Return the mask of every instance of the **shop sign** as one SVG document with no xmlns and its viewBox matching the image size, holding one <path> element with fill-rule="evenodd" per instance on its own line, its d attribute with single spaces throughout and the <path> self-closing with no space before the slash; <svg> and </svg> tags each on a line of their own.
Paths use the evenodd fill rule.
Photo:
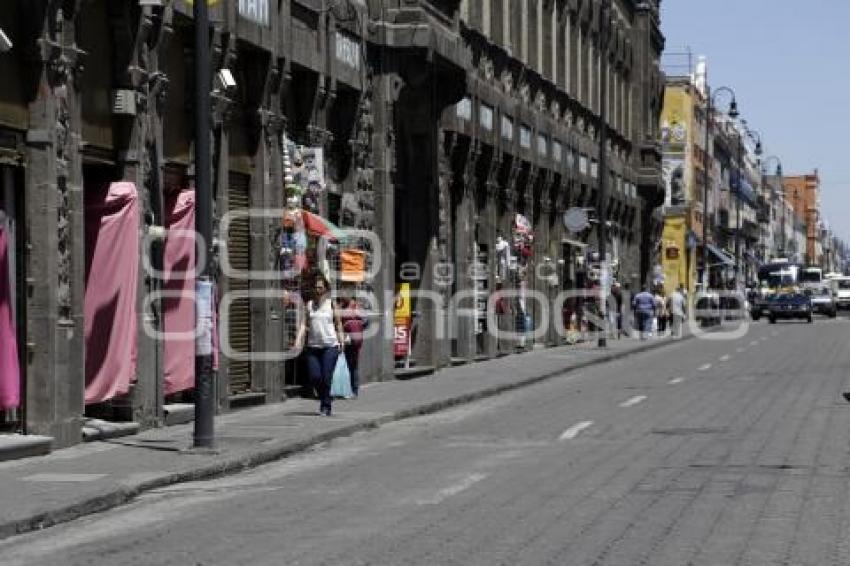
<svg viewBox="0 0 850 566">
<path fill-rule="evenodd" d="M 355 70 L 359 70 L 361 58 L 361 47 L 359 41 L 347 35 L 337 31 L 335 36 L 336 50 L 336 59 L 345 65 Z"/>
<path fill-rule="evenodd" d="M 412 312 L 411 308 L 410 283 L 399 284 L 394 307 L 394 356 L 398 358 L 409 356 L 410 351 L 410 325 Z"/>
<path fill-rule="evenodd" d="M 238 12 L 241 17 L 258 24 L 265 26 L 269 26 L 269 0 L 239 0 L 238 5 Z"/>
<path fill-rule="evenodd" d="M 514 126 L 513 121 L 510 117 L 506 116 L 502 116 L 501 125 L 501 134 L 504 139 L 509 140 L 513 140 L 514 130 Z"/>
<path fill-rule="evenodd" d="M 493 108 L 487 105 L 482 103 L 480 107 L 480 112 L 479 121 L 481 126 L 488 131 L 492 131 L 493 127 Z"/>
<path fill-rule="evenodd" d="M 520 143 L 521 147 L 528 149 L 531 147 L 531 130 L 526 126 L 521 126 L 520 131 Z"/>
</svg>

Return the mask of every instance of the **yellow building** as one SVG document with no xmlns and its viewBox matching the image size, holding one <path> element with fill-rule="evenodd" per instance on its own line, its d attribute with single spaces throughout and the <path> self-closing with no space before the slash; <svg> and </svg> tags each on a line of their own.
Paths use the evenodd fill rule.
<svg viewBox="0 0 850 566">
<path fill-rule="evenodd" d="M 697 281 L 697 247 L 699 243 L 697 236 L 702 230 L 702 169 L 705 156 L 702 147 L 705 131 L 702 116 L 703 96 L 690 77 L 670 77 L 666 86 L 662 119 L 663 170 L 666 187 L 665 210 L 665 225 L 662 238 L 661 261 L 664 280 L 663 285 L 665 293 L 669 294 L 681 284 L 693 295 Z"/>
</svg>

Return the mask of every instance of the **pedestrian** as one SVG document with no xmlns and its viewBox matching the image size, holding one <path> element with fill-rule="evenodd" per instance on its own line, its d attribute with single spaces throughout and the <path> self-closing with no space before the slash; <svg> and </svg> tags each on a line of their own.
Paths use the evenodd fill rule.
<svg viewBox="0 0 850 566">
<path fill-rule="evenodd" d="M 359 394 L 359 358 L 363 340 L 363 334 L 368 325 L 368 320 L 364 312 L 355 298 L 350 296 L 343 298 L 341 318 L 345 338 L 343 350 L 350 375 L 352 394 L 355 399 Z"/>
<path fill-rule="evenodd" d="M 296 347 L 300 349 L 304 348 L 306 338 L 306 360 L 310 383 L 315 389 L 320 402 L 319 412 L 327 416 L 331 415 L 332 406 L 331 385 L 336 364 L 344 338 L 343 328 L 338 310 L 334 304 L 327 281 L 322 275 L 317 275 L 315 279 L 312 299 L 306 304 L 306 314 L 302 319 L 296 338 Z"/>
<path fill-rule="evenodd" d="M 614 327 L 617 339 L 620 339 L 622 334 L 623 300 L 623 292 L 619 283 L 620 282 L 615 281 L 612 286 L 611 293 L 614 299 L 615 312 L 613 313 Z"/>
<path fill-rule="evenodd" d="M 687 307 L 684 286 L 680 285 L 671 295 L 668 299 L 668 307 L 672 320 L 672 324 L 671 333 L 674 338 L 682 338 L 682 327 L 686 314 Z"/>
<path fill-rule="evenodd" d="M 638 324 L 641 340 L 646 340 L 651 334 L 652 322 L 656 314 L 656 304 L 654 296 L 650 292 L 648 287 L 644 286 L 641 292 L 636 295 L 633 300 L 633 307 Z"/>
<path fill-rule="evenodd" d="M 505 321 L 507 316 L 509 320 L 511 312 L 510 303 L 504 295 L 503 286 L 502 281 L 497 281 L 494 296 L 494 307 L 497 325 L 496 332 L 496 338 L 497 342 L 496 346 L 498 354 L 501 354 L 503 349 L 502 338 L 503 332 L 510 329 L 505 328 Z"/>
<path fill-rule="evenodd" d="M 657 287 L 654 297 L 656 302 L 656 320 L 655 329 L 659 338 L 666 330 L 667 316 L 666 301 L 661 287 Z"/>
</svg>

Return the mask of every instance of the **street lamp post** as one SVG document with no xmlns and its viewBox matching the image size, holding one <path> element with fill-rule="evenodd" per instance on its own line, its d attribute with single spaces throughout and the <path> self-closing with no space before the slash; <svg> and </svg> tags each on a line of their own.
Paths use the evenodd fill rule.
<svg viewBox="0 0 850 566">
<path fill-rule="evenodd" d="M 735 119 L 739 115 L 734 91 L 728 87 L 720 87 L 712 93 L 710 87 L 706 84 L 706 118 L 703 172 L 703 218 L 702 233 L 701 272 L 699 277 L 702 284 L 703 291 L 707 290 L 708 268 L 707 246 L 708 242 L 708 216 L 709 156 L 711 137 L 712 112 L 715 106 L 714 97 L 724 92 L 730 94 L 732 98 L 728 113 L 731 118 Z"/>
<path fill-rule="evenodd" d="M 210 141 L 211 105 L 210 98 L 211 82 L 209 36 L 208 2 L 195 0 L 193 10 L 195 33 L 194 41 L 195 53 L 195 158 L 194 169 L 195 177 L 196 211 L 195 225 L 197 246 L 205 246 L 206 253 L 197 253 L 200 263 L 196 266 L 199 276 L 196 285 L 196 296 L 195 305 L 197 330 L 195 344 L 195 410 L 193 440 L 193 447 L 207 449 L 214 447 L 214 421 L 215 397 L 213 389 L 211 324 L 212 316 L 212 286 L 209 263 L 212 235 L 211 170 Z"/>
<path fill-rule="evenodd" d="M 607 312 L 609 266 L 607 260 L 607 186 L 609 175 L 607 161 L 608 127 L 607 121 L 608 87 L 608 55 L 607 51 L 610 34 L 611 5 L 613 0 L 604 0 L 600 16 L 601 41 L 600 82 L 599 141 L 599 166 L 598 217 L 597 231 L 600 265 L 600 290 L 601 294 L 600 309 L 603 331 L 599 334 L 598 345 L 601 349 L 607 346 L 608 317 Z"/>
</svg>

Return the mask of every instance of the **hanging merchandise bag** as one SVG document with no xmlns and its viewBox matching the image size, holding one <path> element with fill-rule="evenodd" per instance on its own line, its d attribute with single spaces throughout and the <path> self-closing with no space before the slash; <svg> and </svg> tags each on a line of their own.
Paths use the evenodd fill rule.
<svg viewBox="0 0 850 566">
<path fill-rule="evenodd" d="M 344 355 L 340 354 L 337 359 L 336 365 L 334 370 L 331 388 L 331 396 L 337 398 L 349 398 L 353 396 L 353 392 L 351 386 L 350 372 Z"/>
</svg>

